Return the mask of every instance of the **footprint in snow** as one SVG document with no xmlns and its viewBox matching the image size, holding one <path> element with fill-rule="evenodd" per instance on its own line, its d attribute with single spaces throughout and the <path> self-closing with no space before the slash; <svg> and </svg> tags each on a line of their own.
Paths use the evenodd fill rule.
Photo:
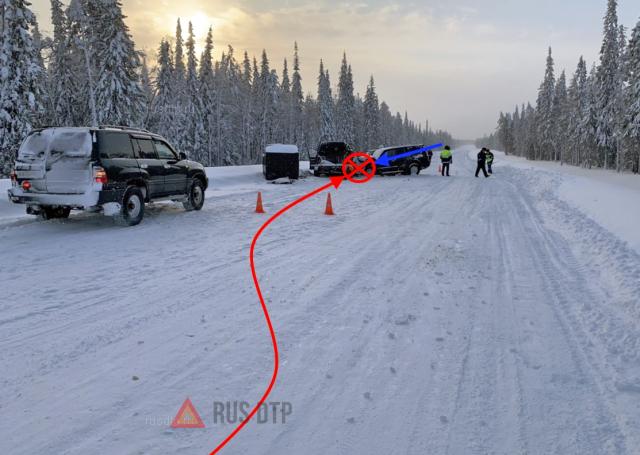
<svg viewBox="0 0 640 455">
<path fill-rule="evenodd" d="M 356 421 L 355 418 L 351 417 L 346 420 L 347 422 L 347 423 L 351 424 L 355 424 Z"/>
<path fill-rule="evenodd" d="M 401 318 L 397 319 L 396 318 L 395 325 L 402 326 L 406 326 L 413 322 L 417 319 L 413 314 L 409 314 Z"/>
<path fill-rule="evenodd" d="M 443 424 L 448 424 L 449 422 L 448 418 L 445 416 L 440 416 L 440 422 Z"/>
</svg>

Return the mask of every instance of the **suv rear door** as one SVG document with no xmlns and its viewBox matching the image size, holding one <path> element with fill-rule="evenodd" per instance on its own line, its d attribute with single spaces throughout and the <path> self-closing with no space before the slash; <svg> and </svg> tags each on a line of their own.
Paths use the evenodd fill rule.
<svg viewBox="0 0 640 455">
<path fill-rule="evenodd" d="M 100 163 L 107 173 L 108 181 L 119 187 L 123 187 L 129 179 L 139 176 L 139 166 L 131 139 L 129 134 L 125 132 L 111 131 L 98 131 L 98 139 Z"/>
<path fill-rule="evenodd" d="M 39 170 L 36 162 L 30 163 L 29 167 L 36 177 L 39 172 L 45 172 L 44 181 L 34 182 L 34 188 L 57 194 L 83 194 L 92 186 L 92 174 L 93 136 L 89 129 L 73 128 L 55 128 L 41 132 L 42 136 L 46 138 L 46 144 L 43 155 L 39 154 L 37 160 L 42 166 Z M 16 162 L 16 170 L 18 173 L 21 168 Z M 19 161 L 25 161 L 19 156 Z M 38 185 L 43 185 L 38 189 Z"/>
<path fill-rule="evenodd" d="M 138 164 L 143 173 L 148 174 L 147 181 L 149 188 L 149 197 L 152 198 L 163 196 L 167 193 L 164 176 L 165 171 L 163 162 L 157 158 L 151 137 L 134 135 L 132 139 L 137 156 Z"/>
<path fill-rule="evenodd" d="M 164 183 L 166 192 L 171 195 L 186 194 L 187 188 L 187 170 L 186 165 L 181 164 L 177 153 L 165 142 L 159 139 L 154 138 L 153 141 L 159 159 L 162 163 L 164 170 Z"/>
</svg>

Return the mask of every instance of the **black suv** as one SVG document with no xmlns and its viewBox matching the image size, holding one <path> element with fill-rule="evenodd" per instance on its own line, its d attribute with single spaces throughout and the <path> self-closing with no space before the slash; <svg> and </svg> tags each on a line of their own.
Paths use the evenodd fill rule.
<svg viewBox="0 0 640 455">
<path fill-rule="evenodd" d="M 310 168 L 315 176 L 326 175 L 342 175 L 342 165 L 347 156 L 353 153 L 353 149 L 347 144 L 343 142 L 326 142 L 319 145 L 316 155 L 310 158 Z"/>
<path fill-rule="evenodd" d="M 429 151 L 403 158 L 395 159 L 393 157 L 424 148 L 424 145 L 414 145 L 410 146 L 401 146 L 382 148 L 375 151 L 372 155 L 376 161 L 385 154 L 389 159 L 389 166 L 378 165 L 376 173 L 380 175 L 391 175 L 395 174 L 412 175 L 417 175 L 423 170 L 428 168 L 431 164 L 432 152 Z"/>
<path fill-rule="evenodd" d="M 182 202 L 186 210 L 199 210 L 203 207 L 208 181 L 204 168 L 201 164 L 187 160 L 185 153 L 179 153 L 162 137 L 144 130 L 124 127 L 82 128 L 47 128 L 35 130 L 26 138 L 19 151 L 12 177 L 12 186 L 8 192 L 10 201 L 27 205 L 27 213 L 38 215 L 45 219 L 68 217 L 71 209 L 76 209 L 99 212 L 116 217 L 123 224 L 131 226 L 141 223 L 144 215 L 145 202 L 167 200 Z"/>
</svg>

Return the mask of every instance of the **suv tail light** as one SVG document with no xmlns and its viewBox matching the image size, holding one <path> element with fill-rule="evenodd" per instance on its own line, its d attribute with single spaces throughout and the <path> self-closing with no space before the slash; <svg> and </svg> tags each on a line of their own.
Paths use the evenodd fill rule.
<svg viewBox="0 0 640 455">
<path fill-rule="evenodd" d="M 30 190 L 32 186 L 30 182 L 27 180 L 26 180 L 22 182 L 22 188 L 24 191 L 28 191 Z"/>
<path fill-rule="evenodd" d="M 94 179 L 96 183 L 106 184 L 108 183 L 108 179 L 106 171 L 101 167 L 95 167 L 94 170 Z"/>
</svg>

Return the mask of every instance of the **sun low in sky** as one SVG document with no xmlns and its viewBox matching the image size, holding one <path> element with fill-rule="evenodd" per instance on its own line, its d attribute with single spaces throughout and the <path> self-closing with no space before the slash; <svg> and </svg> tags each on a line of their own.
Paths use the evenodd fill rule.
<svg viewBox="0 0 640 455">
<path fill-rule="evenodd" d="M 390 2 L 379 0 L 341 3 L 327 0 L 247 0 L 233 1 L 211 0 L 122 0 L 124 10 L 137 46 L 153 58 L 162 38 L 173 38 L 177 19 L 181 18 L 185 40 L 190 20 L 193 24 L 199 54 L 209 27 L 213 27 L 216 57 L 231 44 L 239 57 L 244 50 L 257 57 L 266 48 L 273 67 L 281 70 L 284 58 L 291 59 L 294 41 L 299 42 L 304 91 L 315 93 L 319 60 L 323 58 L 335 86 L 342 53 L 346 52 L 353 68 L 357 91 L 363 94 L 371 73 L 375 76 L 379 95 L 390 104 L 393 111 L 408 111 L 410 118 L 422 122 L 428 119 L 432 127 L 447 129 L 457 137 L 472 139 L 494 130 L 497 112 L 514 110 L 513 100 L 535 100 L 537 87 L 542 79 L 548 45 L 553 47 L 558 70 L 574 71 L 579 56 L 583 55 L 589 64 L 597 58 L 601 43 L 602 21 L 606 6 L 606 0 L 556 2 L 551 0 L 506 2 L 497 0 L 403 1 Z M 620 0 L 620 22 L 630 27 L 636 24 L 640 13 L 636 0 Z M 44 32 L 51 32 L 49 0 L 33 0 L 33 7 Z"/>
</svg>

